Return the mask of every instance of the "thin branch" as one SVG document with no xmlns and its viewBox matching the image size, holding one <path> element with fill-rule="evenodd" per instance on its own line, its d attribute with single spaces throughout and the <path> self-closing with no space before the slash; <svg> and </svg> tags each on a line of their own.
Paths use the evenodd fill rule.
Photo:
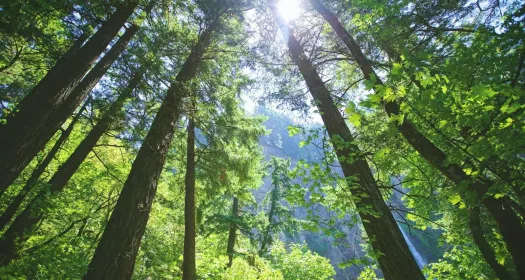
<svg viewBox="0 0 525 280">
<path fill-rule="evenodd" d="M 123 184 L 125 183 L 111 172 L 109 168 L 98 155 L 94 149 L 92 149 L 92 151 L 95 156 L 101 163 L 104 167 L 110 176 L 112 177 L 119 182 Z"/>
</svg>

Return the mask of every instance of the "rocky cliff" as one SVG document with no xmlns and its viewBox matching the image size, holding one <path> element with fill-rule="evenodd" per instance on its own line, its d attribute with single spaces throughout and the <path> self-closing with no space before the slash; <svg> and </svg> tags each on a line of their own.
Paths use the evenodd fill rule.
<svg viewBox="0 0 525 280">
<path fill-rule="evenodd" d="M 329 259 L 337 272 L 335 279 L 356 279 L 363 268 L 362 264 L 341 268 L 339 264 L 365 256 L 362 249 L 363 241 L 362 234 L 359 226 L 352 226 L 351 222 L 343 219 L 336 224 L 337 229 L 346 233 L 346 237 L 336 240 L 319 232 L 302 231 L 293 235 L 289 234 L 282 234 L 281 239 L 286 242 L 305 243 L 313 251 Z M 265 126 L 272 132 L 260 140 L 266 159 L 273 157 L 289 158 L 293 168 L 300 159 L 306 159 L 310 162 L 320 162 L 321 157 L 317 148 L 312 145 L 307 145 L 300 148 L 299 143 L 305 139 L 300 134 L 290 138 L 287 127 L 295 124 L 292 119 L 277 112 L 266 109 L 260 108 L 256 112 L 268 117 Z M 428 232 L 423 233 L 411 230 L 403 224 L 401 228 L 413 253 L 421 266 L 437 260 L 441 254 L 439 250 L 431 249 L 437 247 L 437 237 L 440 233 Z M 265 179 L 265 184 L 253 192 L 257 202 L 261 202 L 271 187 L 270 179 Z M 400 193 L 392 195 L 389 202 L 397 207 L 404 207 Z M 316 213 L 319 217 L 328 219 L 331 214 L 323 206 L 315 207 Z M 301 208 L 295 208 L 295 217 L 304 220 L 307 216 L 307 209 Z"/>
</svg>

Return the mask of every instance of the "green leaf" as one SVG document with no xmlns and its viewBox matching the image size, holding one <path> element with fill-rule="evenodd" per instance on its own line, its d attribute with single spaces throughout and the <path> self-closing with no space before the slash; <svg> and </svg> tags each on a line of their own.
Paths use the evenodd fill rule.
<svg viewBox="0 0 525 280">
<path fill-rule="evenodd" d="M 401 75 L 403 72 L 403 67 L 401 63 L 394 63 L 392 68 L 391 70 L 391 74 L 396 75 Z"/>
<path fill-rule="evenodd" d="M 507 118 L 505 122 L 500 124 L 500 128 L 503 129 L 508 127 L 511 126 L 514 121 L 512 118 Z"/>
<path fill-rule="evenodd" d="M 288 126 L 288 133 L 290 137 L 292 137 L 296 135 L 301 132 L 301 128 L 298 126 Z"/>
<path fill-rule="evenodd" d="M 465 168 L 463 169 L 466 174 L 470 176 L 477 175 L 478 173 L 479 172 L 475 171 L 471 168 Z"/>
<path fill-rule="evenodd" d="M 376 103 L 382 102 L 381 101 L 381 97 L 379 95 L 375 94 L 371 94 L 368 96 L 370 101 Z"/>
<path fill-rule="evenodd" d="M 359 114 L 355 113 L 353 114 L 351 114 L 349 118 L 349 122 L 355 126 L 357 127 L 361 126 L 361 116 Z"/>
<path fill-rule="evenodd" d="M 454 205 L 458 204 L 462 200 L 460 195 L 458 194 L 456 194 L 448 198 L 449 202 L 453 204 Z"/>
<path fill-rule="evenodd" d="M 494 110 L 495 106 L 491 105 L 488 105 L 484 107 L 484 111 L 490 111 Z"/>
<path fill-rule="evenodd" d="M 501 265 L 504 265 L 505 264 L 505 260 L 506 258 L 504 253 L 502 252 L 497 252 L 496 254 L 496 258 L 497 262 Z"/>
<path fill-rule="evenodd" d="M 496 194 L 495 193 L 494 198 L 498 199 L 503 197 L 507 194 L 502 193 L 504 194 Z"/>
<path fill-rule="evenodd" d="M 484 97 L 492 97 L 496 95 L 498 93 L 493 90 L 483 85 L 476 85 L 472 87 L 472 92 L 475 96 Z"/>
<path fill-rule="evenodd" d="M 356 106 L 353 102 L 351 102 L 346 106 L 345 110 L 345 114 L 346 112 L 348 115 L 352 115 L 351 114 L 356 112 L 357 111 Z"/>
</svg>

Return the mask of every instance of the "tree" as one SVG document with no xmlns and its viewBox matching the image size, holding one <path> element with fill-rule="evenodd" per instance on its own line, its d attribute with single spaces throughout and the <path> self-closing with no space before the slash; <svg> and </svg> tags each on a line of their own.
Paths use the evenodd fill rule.
<svg viewBox="0 0 525 280">
<path fill-rule="evenodd" d="M 399 279 L 519 279 L 523 271 L 521 243 L 525 213 L 525 129 L 525 57 L 524 4 L 519 1 L 401 1 L 270 0 L 264 1 L 203 0 L 81 1 L 44 0 L 38 1 L 6 1 L 0 4 L 0 257 L 0 278 L 27 279 L 289 279 L 374 278 Z"/>
<path fill-rule="evenodd" d="M 354 195 L 358 198 L 355 202 L 372 246 L 378 255 L 377 259 L 386 278 L 391 279 L 405 278 L 410 279 L 424 279 L 423 275 L 419 269 L 392 215 L 386 206 L 366 161 L 360 154 L 359 148 L 352 144 L 354 139 L 334 103 L 327 88 L 304 53 L 300 44 L 295 38 L 283 19 L 279 17 L 275 1 L 267 1 L 286 40 L 294 62 L 298 66 L 319 109 L 321 116 L 335 148 L 344 173 L 349 181 L 349 187 Z M 374 211 L 365 211 L 371 204 Z M 355 183 L 349 180 L 357 180 L 358 186 L 354 186 Z"/>
<path fill-rule="evenodd" d="M 228 262 L 227 267 L 231 267 L 233 263 L 233 260 L 235 252 L 235 245 L 237 233 L 237 225 L 236 221 L 230 221 L 230 226 L 228 238 L 228 247 L 227 245 Z M 236 220 L 239 216 L 239 202 L 237 197 L 233 197 L 232 210 L 232 218 Z"/>
<path fill-rule="evenodd" d="M 188 127 L 187 148 L 187 163 L 185 181 L 185 224 L 184 251 L 183 274 L 183 279 L 187 279 L 191 280 L 196 279 L 195 252 L 195 237 L 196 233 L 195 228 L 195 171 L 195 124 L 192 116 L 190 116 Z"/>
<path fill-rule="evenodd" d="M 314 253 L 307 251 L 305 247 L 297 244 L 294 244 L 287 250 L 281 242 L 277 242 L 271 249 L 270 254 L 273 265 L 278 269 L 283 272 L 283 279 L 330 279 L 335 273 L 334 269 L 325 259 Z"/>
<path fill-rule="evenodd" d="M 261 256 L 267 253 L 274 241 L 283 230 L 290 233 L 298 230 L 298 221 L 293 216 L 293 211 L 281 202 L 286 198 L 288 189 L 291 187 L 291 181 L 289 175 L 290 162 L 285 160 L 273 157 L 269 163 L 270 175 L 273 188 L 269 192 L 264 199 L 268 207 L 267 213 L 264 214 L 267 216 L 267 222 L 266 226 L 261 233 L 260 247 L 258 252 Z"/>
<path fill-rule="evenodd" d="M 202 32 L 197 43 L 179 72 L 175 80 L 170 86 L 150 130 L 141 147 L 117 203 L 96 250 L 84 279 L 103 279 L 120 278 L 129 279 L 132 275 L 135 259 L 147 222 L 153 199 L 155 195 L 156 187 L 173 134 L 174 127 L 180 115 L 180 108 L 183 98 L 189 95 L 191 91 L 191 81 L 196 75 L 203 56 L 211 40 L 217 22 L 212 22 L 208 28 Z M 119 240 L 118 244 L 114 242 L 115 238 Z"/>
<path fill-rule="evenodd" d="M 480 215 L 480 207 L 474 207 L 470 212 L 470 228 L 475 242 L 482 254 L 486 261 L 491 267 L 500 279 L 513 279 L 512 274 L 508 272 L 504 266 L 497 262 L 496 255 L 484 236 L 483 229 L 481 228 Z"/>
<path fill-rule="evenodd" d="M 62 131 L 60 137 L 54 144 L 51 150 L 47 154 L 45 158 L 38 165 L 38 167 L 33 170 L 30 177 L 25 184 L 23 188 L 15 197 L 5 210 L 0 217 L 0 230 L 3 230 L 6 225 L 10 222 L 13 217 L 23 201 L 27 196 L 44 172 L 50 163 L 57 154 L 64 143 L 68 138 L 72 131 L 75 125 L 80 118 L 84 111 L 88 103 L 89 102 L 84 102 L 84 104 L 79 110 L 75 116 L 71 121 L 66 129 Z"/>
<path fill-rule="evenodd" d="M 10 263 L 17 255 L 18 249 L 29 237 L 31 232 L 42 218 L 46 205 L 52 197 L 48 195 L 48 191 L 55 196 L 60 193 L 99 140 L 117 118 L 126 100 L 130 98 L 134 89 L 138 86 L 142 78 L 143 73 L 143 69 L 136 72 L 127 86 L 105 114 L 104 116 L 83 140 L 80 144 L 64 163 L 60 167 L 49 181 L 46 188 L 42 189 L 29 203 L 26 207 L 15 219 L 0 239 L 0 243 L 3 247 L 0 251 L 0 265 L 4 266 Z"/>
<path fill-rule="evenodd" d="M 518 251 L 516 246 L 525 236 L 525 231 L 521 226 L 519 218 L 508 204 L 508 198 L 483 197 L 487 192 L 493 183 L 488 179 L 484 178 L 472 179 L 464 172 L 462 167 L 456 164 L 448 164 L 447 155 L 431 142 L 431 141 L 418 131 L 408 118 L 404 117 L 404 120 L 399 121 L 398 130 L 407 140 L 425 159 L 439 170 L 449 179 L 458 184 L 467 182 L 469 190 L 475 193 L 481 201 L 494 217 L 507 244 L 519 271 L 520 263 L 525 263 L 525 256 L 524 252 Z M 359 66 L 366 79 L 372 82 L 377 95 L 381 97 L 382 103 L 385 110 L 389 117 L 394 118 L 402 114 L 400 109 L 400 105 L 394 100 L 389 100 L 385 95 L 386 87 L 374 71 L 370 62 L 364 55 L 356 41 L 344 28 L 334 15 L 329 11 L 317 0 L 310 0 L 314 7 L 330 24 L 346 45 Z"/>
<path fill-rule="evenodd" d="M 17 106 L 16 112 L 6 116 L 4 124 L 0 128 L 0 141 L 2 148 L 0 162 L 0 191 L 5 191 L 27 165 L 43 147 L 60 126 L 51 121 L 51 128 L 47 127 L 49 119 L 53 119 L 52 114 L 58 111 L 64 101 L 68 99 L 72 91 L 80 82 L 83 77 L 114 37 L 138 5 L 138 1 L 130 1 L 125 5 L 121 6 L 111 17 L 90 39 L 86 44 L 67 60 L 63 60 L 52 69 L 46 75 L 32 91 Z M 69 115 L 65 115 L 58 123 L 62 124 Z"/>
</svg>

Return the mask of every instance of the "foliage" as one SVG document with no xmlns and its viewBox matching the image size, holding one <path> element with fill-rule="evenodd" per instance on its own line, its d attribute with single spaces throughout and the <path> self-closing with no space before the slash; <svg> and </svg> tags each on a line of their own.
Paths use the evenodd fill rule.
<svg viewBox="0 0 525 280">
<path fill-rule="evenodd" d="M 341 142 L 343 148 L 356 147 L 372 170 L 374 179 L 386 203 L 405 232 L 410 228 L 418 251 L 430 259 L 422 271 L 430 279 L 493 279 L 497 276 L 474 241 L 468 214 L 486 198 L 505 199 L 522 222 L 525 204 L 525 6 L 522 1 L 321 1 L 341 22 L 355 40 L 375 72 L 367 81 L 357 58 L 352 55 L 328 23 L 304 0 L 299 1 L 298 17 L 288 22 L 336 103 L 355 139 L 351 144 L 330 138 L 321 124 L 315 105 L 306 92 L 308 82 L 295 65 L 264 1 L 233 1 L 233 0 L 142 1 L 129 22 L 140 17 L 148 6 L 153 9 L 143 20 L 146 22 L 121 56 L 85 100 L 88 107 L 55 157 L 47 166 L 17 213 L 19 214 L 40 190 L 49 190 L 48 182 L 115 100 L 121 90 L 138 69 L 145 69 L 144 79 L 120 113 L 122 118 L 111 126 L 68 182 L 67 187 L 45 205 L 45 215 L 11 264 L 0 267 L 0 279 L 82 279 L 145 137 L 168 90 L 199 37 L 208 26 L 217 26 L 195 79 L 188 88 L 192 90 L 192 96 L 183 96 L 174 136 L 160 177 L 148 222 L 135 263 L 133 279 L 171 279 L 181 277 L 184 247 L 184 175 L 186 170 L 186 124 L 190 117 L 196 121 L 196 250 L 198 279 L 330 279 L 350 276 L 336 274 L 334 258 L 341 261 L 337 270 L 356 269 L 355 279 L 376 279 L 382 275 L 357 213 L 368 213 L 370 206 L 357 208 L 354 202 L 360 198 L 351 194 L 358 178 L 344 178 L 332 143 Z M 124 1 L 4 1 L 0 4 L 0 127 L 13 109 L 63 59 L 67 59 L 68 50 L 84 35 L 88 36 L 98 29 Z M 445 154 L 447 166 L 458 166 L 468 179 L 458 184 L 443 175 L 444 172 L 422 157 L 420 152 L 399 133 L 399 127 L 410 122 L 416 130 Z M 515 264 L 499 228 L 499 223 L 487 209 L 481 208 L 481 233 L 495 256 L 496 262 L 515 277 L 520 264 Z M 0 198 L 0 211 L 4 211 L 63 132 L 59 131 Z M 233 265 L 228 267 L 227 247 L 230 224 L 237 226 Z M 492 182 L 486 194 L 478 198 L 468 187 L 472 182 Z M 399 114 L 387 116 L 383 111 L 388 102 L 399 104 Z M 239 199 L 239 216 L 231 216 L 232 197 Z M 252 113 L 243 101 L 249 100 L 260 105 Z M 341 259 L 334 256 L 330 250 L 337 247 L 343 253 Z M 351 162 L 357 155 L 353 150 L 348 159 Z"/>
<path fill-rule="evenodd" d="M 331 279 L 335 272 L 333 268 L 326 259 L 314 253 L 310 253 L 304 245 L 292 244 L 289 249 L 286 249 L 283 243 L 279 242 L 272 246 L 270 253 L 272 263 L 278 270 L 282 271 L 284 279 Z"/>
</svg>

